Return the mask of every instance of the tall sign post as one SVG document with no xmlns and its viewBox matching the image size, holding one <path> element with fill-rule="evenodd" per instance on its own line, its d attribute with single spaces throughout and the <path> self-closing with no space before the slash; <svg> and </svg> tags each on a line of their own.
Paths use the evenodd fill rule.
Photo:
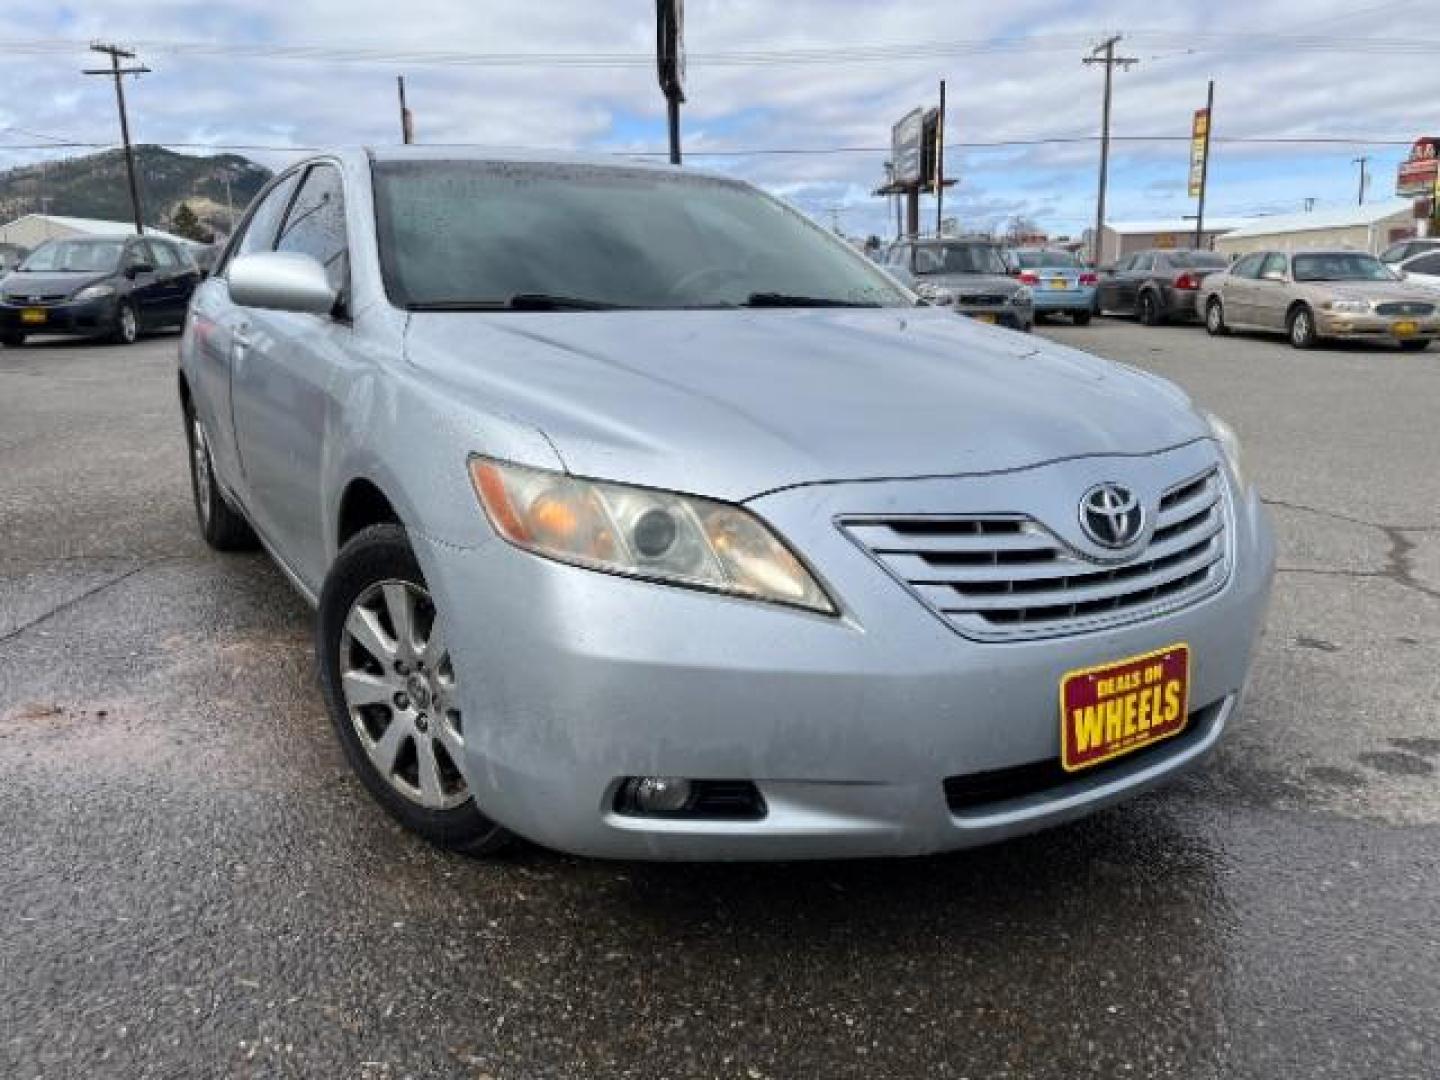
<svg viewBox="0 0 1440 1080">
<path fill-rule="evenodd" d="M 942 235 L 944 174 L 944 137 L 946 113 L 946 82 L 942 79 L 939 84 L 939 105 L 934 140 L 934 170 L 933 179 L 936 201 L 936 236 Z"/>
<path fill-rule="evenodd" d="M 892 128 L 891 160 L 888 164 L 886 183 L 875 191 L 875 195 L 900 196 L 904 205 L 904 222 L 902 234 L 917 237 L 920 232 L 919 198 L 922 193 L 939 193 L 956 182 L 944 177 L 941 159 L 943 152 L 942 116 L 939 108 L 922 109 L 916 108 L 902 117 Z M 941 223 L 941 203 L 937 197 L 936 231 L 938 236 Z"/>
<path fill-rule="evenodd" d="M 1198 199 L 1194 248 L 1202 251 L 1204 234 L 1203 227 L 1209 152 L 1212 124 L 1214 89 L 1214 81 L 1209 80 L 1206 107 L 1193 114 L 1189 184 L 1189 196 Z"/>
<path fill-rule="evenodd" d="M 657 0 L 657 71 L 659 83 L 667 102 L 670 162 L 676 165 L 681 164 L 680 127 L 680 104 L 685 101 L 683 86 L 685 71 L 683 32 L 683 0 Z"/>
</svg>

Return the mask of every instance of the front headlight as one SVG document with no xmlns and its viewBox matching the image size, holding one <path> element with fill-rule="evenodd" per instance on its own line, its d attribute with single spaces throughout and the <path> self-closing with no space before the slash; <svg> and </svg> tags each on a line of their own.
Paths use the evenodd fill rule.
<svg viewBox="0 0 1440 1080">
<path fill-rule="evenodd" d="M 471 479 L 485 513 L 498 534 L 511 543 L 534 554 L 583 567 L 836 614 L 838 610 L 811 574 L 765 524 L 743 508 L 706 499 L 611 483 L 581 480 L 567 475 L 474 456 L 469 463 Z"/>
<path fill-rule="evenodd" d="M 1242 466 L 1242 455 L 1240 442 L 1236 433 L 1227 423 L 1214 414 L 1204 413 L 1205 417 L 1213 434 L 1221 449 L 1236 483 L 1238 491 L 1242 494 L 1247 490 L 1248 482 Z"/>
<path fill-rule="evenodd" d="M 106 284 L 98 284 L 85 287 L 77 292 L 72 299 L 77 302 L 93 301 L 110 297 L 115 293 L 114 287 Z"/>
<path fill-rule="evenodd" d="M 915 293 L 932 304 L 947 305 L 954 303 L 954 293 L 949 290 L 931 283 L 921 282 L 915 286 Z"/>
<path fill-rule="evenodd" d="M 1370 312 L 1371 306 L 1369 302 L 1361 300 L 1335 300 L 1322 303 L 1322 308 L 1338 314 L 1366 314 Z"/>
<path fill-rule="evenodd" d="M 1014 305 L 1022 305 L 1031 303 L 1033 298 L 1033 293 L 1030 287 L 1022 285 L 1017 290 L 1011 298 L 1010 303 Z"/>
</svg>

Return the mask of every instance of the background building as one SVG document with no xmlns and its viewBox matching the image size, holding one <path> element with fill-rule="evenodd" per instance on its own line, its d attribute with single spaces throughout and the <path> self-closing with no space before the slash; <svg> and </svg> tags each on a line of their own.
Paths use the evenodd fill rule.
<svg viewBox="0 0 1440 1080">
<path fill-rule="evenodd" d="M 1414 235 L 1415 223 L 1412 204 L 1406 200 L 1392 200 L 1381 203 L 1251 219 L 1219 239 L 1214 246 L 1218 252 L 1235 255 L 1261 250 L 1295 250 L 1309 248 L 1350 248 L 1377 254 L 1392 242 Z"/>
<path fill-rule="evenodd" d="M 49 239 L 122 237 L 133 235 L 135 231 L 133 223 L 41 214 L 28 214 L 0 227 L 0 243 L 16 245 L 31 251 Z M 177 242 L 187 246 L 195 246 L 190 241 L 147 226 L 146 234 Z"/>
<path fill-rule="evenodd" d="M 1195 247 L 1195 222 L 1180 219 L 1106 223 L 1103 232 L 1099 265 L 1109 265 L 1122 256 L 1138 251 L 1155 248 L 1170 249 L 1187 249 Z M 1206 216 L 1201 247 L 1214 248 L 1216 238 L 1239 226 L 1240 219 Z M 1092 228 L 1084 233 L 1084 243 L 1087 250 L 1094 232 Z"/>
</svg>

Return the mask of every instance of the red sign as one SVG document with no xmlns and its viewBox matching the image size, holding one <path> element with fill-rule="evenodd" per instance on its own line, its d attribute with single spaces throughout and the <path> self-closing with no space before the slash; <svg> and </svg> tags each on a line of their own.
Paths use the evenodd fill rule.
<svg viewBox="0 0 1440 1080">
<path fill-rule="evenodd" d="M 1189 647 L 1181 643 L 1154 652 L 1067 674 L 1061 682 L 1062 767 L 1071 773 L 1134 751 L 1180 733 L 1188 722 Z"/>
<path fill-rule="evenodd" d="M 1413 158 L 1400 164 L 1397 171 L 1396 194 L 1402 197 L 1431 195 L 1436 185 L 1437 175 L 1440 175 L 1440 157 Z"/>
</svg>

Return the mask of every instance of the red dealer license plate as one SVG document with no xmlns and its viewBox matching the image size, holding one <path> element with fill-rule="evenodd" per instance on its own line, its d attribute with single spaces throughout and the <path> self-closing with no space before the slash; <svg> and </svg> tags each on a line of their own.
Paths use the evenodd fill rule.
<svg viewBox="0 0 1440 1080">
<path fill-rule="evenodd" d="M 1068 772 L 1075 772 L 1115 758 L 1179 734 L 1187 723 L 1190 649 L 1186 644 L 1177 644 L 1153 652 L 1065 674 L 1060 683 L 1062 766 Z"/>
</svg>

